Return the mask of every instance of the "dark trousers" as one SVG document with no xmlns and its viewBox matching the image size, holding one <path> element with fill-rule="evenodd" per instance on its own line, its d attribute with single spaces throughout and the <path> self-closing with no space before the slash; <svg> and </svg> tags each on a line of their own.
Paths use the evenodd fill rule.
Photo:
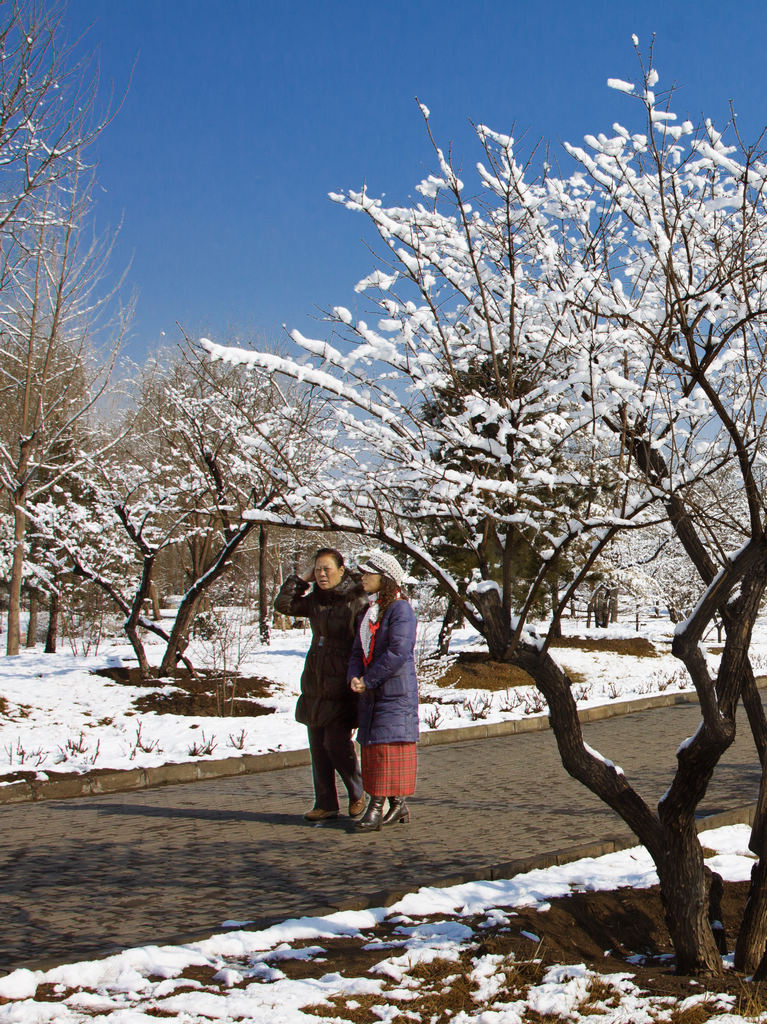
<svg viewBox="0 0 767 1024">
<path fill-rule="evenodd" d="M 307 727 L 312 763 L 312 768 L 316 807 L 331 811 L 339 809 L 335 773 L 340 776 L 348 792 L 350 801 L 357 801 L 364 794 L 360 768 L 351 735 L 351 729 L 348 725 L 332 723 L 325 726 L 316 727 L 312 726 Z"/>
</svg>

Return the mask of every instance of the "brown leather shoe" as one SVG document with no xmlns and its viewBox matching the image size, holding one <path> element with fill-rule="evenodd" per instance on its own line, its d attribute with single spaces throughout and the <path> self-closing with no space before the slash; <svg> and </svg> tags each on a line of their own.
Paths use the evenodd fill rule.
<svg viewBox="0 0 767 1024">
<path fill-rule="evenodd" d="M 304 819 L 313 822 L 332 819 L 338 817 L 338 810 L 323 810 L 325 809 L 315 807 L 304 814 Z"/>
<path fill-rule="evenodd" d="M 348 812 L 350 817 L 354 819 L 360 818 L 365 809 L 366 803 L 364 793 L 358 800 L 349 802 Z"/>
</svg>

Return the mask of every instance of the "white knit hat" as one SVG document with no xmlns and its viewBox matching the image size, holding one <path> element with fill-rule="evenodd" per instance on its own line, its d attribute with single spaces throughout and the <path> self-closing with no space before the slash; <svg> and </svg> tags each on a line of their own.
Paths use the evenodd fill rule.
<svg viewBox="0 0 767 1024">
<path fill-rule="evenodd" d="M 358 566 L 360 572 L 374 573 L 386 576 L 393 580 L 399 588 L 405 579 L 405 571 L 393 555 L 385 551 L 378 549 L 368 553 Z"/>
</svg>

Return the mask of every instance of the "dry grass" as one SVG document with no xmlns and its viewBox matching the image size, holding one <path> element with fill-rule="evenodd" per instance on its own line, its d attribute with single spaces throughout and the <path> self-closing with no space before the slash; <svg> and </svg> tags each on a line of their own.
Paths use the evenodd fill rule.
<svg viewBox="0 0 767 1024">
<path fill-rule="evenodd" d="M 670 1024 L 704 1024 L 712 1017 L 722 1013 L 722 1007 L 713 1000 L 705 1000 L 683 1009 L 677 1005 L 668 1010 L 668 1016 L 663 1016 Z"/>
<path fill-rule="evenodd" d="M 380 993 L 372 995 L 338 995 L 329 1000 L 305 1008 L 305 1012 L 324 1018 L 331 1017 L 350 1021 L 354 1024 L 374 1024 L 381 1019 L 375 1009 L 387 1005 L 396 1007 L 409 1017 L 434 1024 L 446 1024 L 462 1011 L 473 1017 L 483 1009 L 481 1001 L 477 999 L 478 986 L 472 976 L 478 953 L 485 954 L 489 951 L 483 942 L 478 952 L 476 947 L 463 950 L 458 960 L 438 958 L 428 961 L 420 961 L 407 971 L 408 978 L 418 983 L 416 988 L 411 989 L 407 998 L 399 998 L 391 994 L 400 987 L 395 983 L 387 983 Z M 518 961 L 510 954 L 496 966 L 494 974 L 504 979 L 485 1009 L 495 1004 L 524 999 L 530 986 L 539 984 L 543 980 L 545 965 L 537 958 Z M 537 1016 L 531 1019 L 546 1021 L 549 1017 L 541 1018 Z"/>
<path fill-rule="evenodd" d="M 740 989 L 734 1010 L 740 1015 L 751 1018 L 757 1018 L 767 1010 L 767 983 L 759 982 L 749 982 L 741 981 Z"/>
<path fill-rule="evenodd" d="M 578 1012 L 582 1014 L 598 1015 L 607 1013 L 608 1008 L 613 1008 L 618 1006 L 620 1002 L 620 995 L 611 984 L 599 976 L 594 976 L 591 980 L 587 998 L 578 1006 Z"/>
<path fill-rule="evenodd" d="M 339 995 L 321 1003 L 305 1007 L 304 1012 L 323 1018 L 331 1017 L 349 1021 L 355 1024 L 376 1024 L 382 1017 L 375 1009 L 384 1006 L 394 1006 L 409 1015 L 414 1013 L 418 1019 L 435 1024 L 446 1024 L 462 1011 L 468 1013 L 477 1011 L 477 1004 L 472 997 L 476 989 L 467 969 L 469 965 L 451 960 L 437 959 L 432 961 L 415 964 L 408 972 L 409 977 L 419 982 L 419 988 L 413 991 L 413 998 L 396 998 L 390 993 L 399 986 L 386 986 L 380 993 L 367 995 Z"/>
</svg>

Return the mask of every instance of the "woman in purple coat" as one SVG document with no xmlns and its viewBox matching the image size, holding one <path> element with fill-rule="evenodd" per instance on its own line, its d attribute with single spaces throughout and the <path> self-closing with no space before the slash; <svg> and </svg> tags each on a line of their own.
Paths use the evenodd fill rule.
<svg viewBox="0 0 767 1024">
<path fill-rule="evenodd" d="M 393 556 L 384 551 L 374 551 L 360 566 L 363 587 L 370 597 L 370 605 L 358 627 L 350 659 L 348 673 L 351 689 L 360 696 L 358 708 L 358 738 L 362 752 L 362 776 L 364 788 L 371 798 L 365 814 L 355 825 L 359 831 L 380 830 L 381 826 L 410 820 L 406 797 L 414 792 L 416 782 L 418 725 L 418 692 L 414 656 L 416 633 L 416 617 L 410 604 L 399 591 L 405 572 Z M 388 796 L 390 806 L 384 815 L 384 802 Z"/>
</svg>

